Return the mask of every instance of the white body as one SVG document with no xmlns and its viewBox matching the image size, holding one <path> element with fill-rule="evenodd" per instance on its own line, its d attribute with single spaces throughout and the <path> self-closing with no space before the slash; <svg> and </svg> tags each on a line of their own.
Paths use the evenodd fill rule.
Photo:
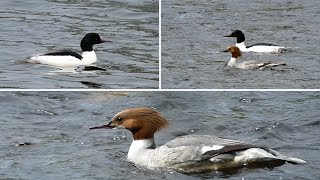
<svg viewBox="0 0 320 180">
<path fill-rule="evenodd" d="M 243 52 L 251 52 L 268 53 L 280 53 L 285 51 L 286 49 L 285 47 L 281 46 L 273 46 L 261 45 L 253 46 L 249 48 L 246 47 L 244 43 L 245 42 L 240 42 L 242 43 L 236 43 L 236 46 Z"/>
<path fill-rule="evenodd" d="M 237 58 L 235 58 L 231 57 L 230 61 L 228 62 L 227 66 L 231 67 L 235 67 L 241 69 L 247 69 L 245 70 L 252 69 L 258 69 L 265 64 L 263 63 L 258 63 L 255 61 L 251 61 L 239 62 L 238 64 L 237 60 L 238 62 Z"/>
<path fill-rule="evenodd" d="M 273 150 L 267 150 L 259 148 L 252 148 L 236 151 L 233 153 L 219 153 L 216 155 L 208 156 L 210 158 L 202 159 L 206 152 L 219 150 L 227 146 L 243 144 L 242 142 L 228 139 L 224 139 L 212 136 L 200 135 L 190 135 L 179 137 L 169 142 L 164 145 L 154 149 L 148 147 L 155 144 L 153 139 L 134 140 L 131 145 L 128 154 L 128 160 L 136 164 L 150 169 L 163 168 L 175 169 L 186 172 L 202 171 L 207 169 L 216 170 L 226 168 L 242 166 L 245 164 L 253 162 L 265 162 L 277 160 L 287 160 L 294 161 L 297 163 L 305 163 L 305 161 L 295 158 L 291 158 L 283 155 Z"/>
<path fill-rule="evenodd" d="M 42 55 L 31 57 L 29 61 L 27 62 L 34 63 L 45 64 L 47 65 L 59 67 L 76 67 L 82 65 L 89 65 L 94 63 L 98 60 L 94 51 L 86 51 L 82 53 L 82 57 L 83 57 L 81 60 L 73 56 L 61 55 L 63 56 L 51 55 Z"/>
</svg>

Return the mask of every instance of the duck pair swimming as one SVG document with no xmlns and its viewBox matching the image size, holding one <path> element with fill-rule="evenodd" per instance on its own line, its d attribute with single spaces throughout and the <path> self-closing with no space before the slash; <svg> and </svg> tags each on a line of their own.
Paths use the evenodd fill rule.
<svg viewBox="0 0 320 180">
<path fill-rule="evenodd" d="M 76 68 L 80 66 L 85 66 L 90 65 L 96 62 L 97 58 L 95 53 L 93 49 L 93 45 L 112 41 L 106 41 L 101 39 L 97 33 L 89 33 L 85 35 L 80 44 L 82 51 L 82 55 L 72 51 L 61 51 L 39 55 L 29 58 L 31 59 L 27 61 L 31 63 L 36 63 L 65 68 L 70 68 L 68 67 Z M 231 60 L 229 61 L 228 66 L 232 67 L 236 67 L 242 69 L 263 69 L 267 67 L 272 67 L 280 65 L 285 65 L 285 63 L 269 63 L 271 62 L 263 63 L 259 63 L 252 61 L 248 62 L 238 63 L 237 60 L 241 55 L 241 51 L 244 52 L 250 51 L 257 52 L 279 52 L 284 50 L 286 48 L 279 46 L 275 46 L 271 44 L 265 44 L 267 43 L 253 45 L 253 46 L 246 47 L 244 43 L 245 37 L 241 30 L 237 30 L 225 37 L 236 37 L 237 39 L 236 47 L 229 47 L 226 51 L 231 52 L 232 56 Z M 93 66 L 89 66 L 84 68 L 95 70 L 105 70 L 98 67 Z"/>
<path fill-rule="evenodd" d="M 250 46 L 246 46 L 244 42 L 245 41 L 245 37 L 242 31 L 238 30 L 237 29 L 229 35 L 223 37 L 236 37 L 237 39 L 237 43 L 233 46 L 228 47 L 224 52 L 230 52 L 231 54 L 231 58 L 227 65 L 227 66 L 242 69 L 258 69 L 263 70 L 263 69 L 282 65 L 286 65 L 286 63 L 282 62 L 278 63 L 270 62 L 260 62 L 252 61 L 238 62 L 239 57 L 241 57 L 242 53 L 240 52 L 249 52 L 270 53 L 278 53 L 285 52 L 286 48 L 282 46 L 279 46 L 267 43 L 263 43 L 255 44 Z"/>
<path fill-rule="evenodd" d="M 303 160 L 283 155 L 276 151 L 263 146 L 249 144 L 244 142 L 207 135 L 191 135 L 181 136 L 173 140 L 168 142 L 162 146 L 156 147 L 154 139 L 154 134 L 169 125 L 168 121 L 158 112 L 150 108 L 140 107 L 142 108 L 132 108 L 124 110 L 116 114 L 108 124 L 90 128 L 91 129 L 112 129 L 117 128 L 130 130 L 133 135 L 133 141 L 129 149 L 127 159 L 137 165 L 143 167 L 150 169 L 166 169 L 189 173 L 220 170 L 250 166 L 256 164 L 269 164 L 280 165 L 285 163 L 298 164 L 302 164 L 307 163 Z"/>
<path fill-rule="evenodd" d="M 65 51 L 61 51 L 44 54 L 31 57 L 28 61 L 30 63 L 34 63 L 43 64 L 56 67 L 65 68 L 70 68 L 68 67 L 76 68 L 80 66 L 85 66 L 90 65 L 96 62 L 97 60 L 96 54 L 94 50 L 93 49 L 93 45 L 111 41 L 102 40 L 99 35 L 100 34 L 94 33 L 87 33 L 81 41 L 80 45 L 82 50 L 82 54 L 81 55 L 75 52 L 66 50 Z M 90 70 L 90 68 L 95 70 L 94 66 L 88 66 Z M 95 68 L 99 70 L 98 66 Z"/>
</svg>

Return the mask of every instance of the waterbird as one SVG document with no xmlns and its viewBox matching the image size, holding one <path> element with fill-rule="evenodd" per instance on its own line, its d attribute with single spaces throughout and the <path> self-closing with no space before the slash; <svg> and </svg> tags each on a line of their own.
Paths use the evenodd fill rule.
<svg viewBox="0 0 320 180">
<path fill-rule="evenodd" d="M 245 70 L 252 69 L 250 70 L 257 69 L 264 70 L 262 69 L 278 66 L 283 65 L 283 66 L 287 64 L 283 62 L 278 63 L 268 62 L 262 62 L 250 61 L 238 62 L 240 57 L 242 56 L 242 54 L 240 50 L 237 46 L 231 46 L 222 52 L 230 52 L 231 54 L 231 58 L 228 63 L 227 66 L 229 67 L 233 67 L 241 69 L 247 69 Z"/>
<path fill-rule="evenodd" d="M 132 132 L 133 140 L 129 149 L 127 159 L 138 166 L 150 169 L 164 169 L 173 170 L 186 173 L 194 173 L 210 171 L 222 170 L 230 168 L 245 167 L 255 164 L 268 164 L 281 165 L 286 163 L 297 164 L 306 164 L 304 160 L 283 155 L 272 149 L 262 146 L 250 144 L 240 141 L 225 138 L 221 138 L 209 135 L 187 135 L 178 137 L 157 148 L 154 139 L 155 133 L 164 128 L 168 127 L 169 123 L 159 112 L 151 108 L 143 107 L 126 109 L 116 114 L 109 123 L 101 126 L 93 127 L 89 129 L 126 129 Z"/>
<path fill-rule="evenodd" d="M 84 66 L 92 64 L 96 62 L 97 60 L 96 54 L 94 50 L 93 49 L 93 45 L 111 41 L 102 40 L 99 35 L 100 34 L 94 33 L 87 33 L 83 38 L 81 41 L 80 45 L 82 50 L 82 54 L 81 55 L 73 51 L 67 50 L 60 51 L 48 53 L 31 57 L 27 62 L 31 63 L 35 63 L 48 65 L 56 67 L 66 68 L 70 68 L 70 67 L 74 68 L 85 65 Z"/>
</svg>

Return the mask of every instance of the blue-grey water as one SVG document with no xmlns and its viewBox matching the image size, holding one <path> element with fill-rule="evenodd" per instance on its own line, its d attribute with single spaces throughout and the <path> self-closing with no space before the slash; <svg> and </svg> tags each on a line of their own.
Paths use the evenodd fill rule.
<svg viewBox="0 0 320 180">
<path fill-rule="evenodd" d="M 158 88 L 159 58 L 159 35 L 158 31 L 159 21 L 159 2 L 155 0 L 144 0 L 140 1 L 120 0 L 109 1 L 99 0 L 41 0 L 0 0 L 0 88 L 106 88 Z M 98 60 L 97 65 L 108 70 L 92 73 L 68 73 L 54 72 L 58 69 L 38 64 L 27 64 L 23 62 L 31 56 L 38 54 L 66 49 L 70 49 L 75 51 L 81 53 L 80 42 L 84 35 L 89 32 L 97 32 L 102 38 L 113 41 L 110 43 L 105 43 L 94 46 Z"/>
<path fill-rule="evenodd" d="M 186 0 L 182 1 L 162 0 L 162 66 L 162 88 L 169 88 L 280 88 L 312 88 L 319 88 L 320 72 L 319 66 L 320 60 L 319 44 L 320 40 L 319 32 L 320 26 L 320 0 L 269 0 L 265 1 L 259 0 L 215 0 L 211 1 L 205 0 Z M 262 42 L 276 44 L 291 48 L 290 52 L 276 55 L 272 54 L 245 53 L 242 58 L 247 60 L 283 62 L 287 63 L 287 67 L 279 67 L 274 70 L 254 71 L 248 71 L 226 68 L 226 64 L 230 58 L 230 54 L 221 52 L 229 46 L 235 44 L 236 38 L 223 38 L 237 28 L 242 30 L 246 37 L 246 45 Z"/>
<path fill-rule="evenodd" d="M 319 117 L 320 101 L 320 92 L 0 92 L 1 116 L 0 127 L 0 179 L 184 179 L 293 179 L 304 179 L 309 180 L 320 179 L 320 121 Z M 208 134 L 242 140 L 270 147 L 286 155 L 301 158 L 308 162 L 304 165 L 297 165 L 285 164 L 276 168 L 244 169 L 234 174 L 226 174 L 219 172 L 215 172 L 204 174 L 182 174 L 175 172 L 160 172 L 138 168 L 126 161 L 126 155 L 132 139 L 131 134 L 125 130 L 89 130 L 89 128 L 109 122 L 110 118 L 117 112 L 130 107 L 141 107 L 141 106 L 157 108 L 170 122 L 171 126 L 156 134 L 156 143 L 160 145 L 180 135 L 187 134 Z"/>
</svg>

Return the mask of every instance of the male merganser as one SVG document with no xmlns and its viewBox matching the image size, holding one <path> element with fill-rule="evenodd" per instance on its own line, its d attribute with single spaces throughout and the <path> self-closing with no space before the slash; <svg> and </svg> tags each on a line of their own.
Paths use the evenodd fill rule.
<svg viewBox="0 0 320 180">
<path fill-rule="evenodd" d="M 286 51 L 286 48 L 282 46 L 279 46 L 267 43 L 260 43 L 249 46 L 246 46 L 244 42 L 245 41 L 245 37 L 242 31 L 238 30 L 235 30 L 229 35 L 223 37 L 235 37 L 237 38 L 237 42 L 235 45 L 243 52 L 257 52 L 264 53 L 262 52 L 269 53 L 281 53 Z"/>
<path fill-rule="evenodd" d="M 235 67 L 241 69 L 258 69 L 262 70 L 266 68 L 274 67 L 275 66 L 286 65 L 286 63 L 280 63 L 264 62 L 260 63 L 260 62 L 253 61 L 237 62 L 239 57 L 242 55 L 240 49 L 236 46 L 230 46 L 223 52 L 230 52 L 232 56 L 230 60 L 227 65 L 227 66 L 231 67 Z"/>
<path fill-rule="evenodd" d="M 105 125 L 90 128 L 90 129 L 113 128 L 122 128 L 127 129 L 133 133 L 133 141 L 128 152 L 128 160 L 139 166 L 151 169 L 170 169 L 186 173 L 219 170 L 247 166 L 255 164 L 268 164 L 273 163 L 280 165 L 285 163 L 300 164 L 307 163 L 303 160 L 285 156 L 274 150 L 261 146 L 248 144 L 243 142 L 234 140 L 221 138 L 207 135 L 188 135 L 179 137 L 171 141 L 160 147 L 156 147 L 154 139 L 154 134 L 161 129 L 169 125 L 168 121 L 156 111 L 150 108 L 140 107 L 142 108 L 129 108 L 118 113 L 113 117 L 111 122 Z"/>
<path fill-rule="evenodd" d="M 89 65 L 96 62 L 97 58 L 95 53 L 93 49 L 93 45 L 95 44 L 99 44 L 105 42 L 112 42 L 110 41 L 106 41 L 101 39 L 99 35 L 96 33 L 89 33 L 85 35 L 80 44 L 82 51 L 82 55 L 81 55 L 75 52 L 66 50 L 67 51 L 61 51 L 49 53 L 32 57 L 30 59 L 28 62 L 33 63 L 45 64 L 47 65 L 59 67 L 75 67 L 83 65 Z"/>
</svg>

